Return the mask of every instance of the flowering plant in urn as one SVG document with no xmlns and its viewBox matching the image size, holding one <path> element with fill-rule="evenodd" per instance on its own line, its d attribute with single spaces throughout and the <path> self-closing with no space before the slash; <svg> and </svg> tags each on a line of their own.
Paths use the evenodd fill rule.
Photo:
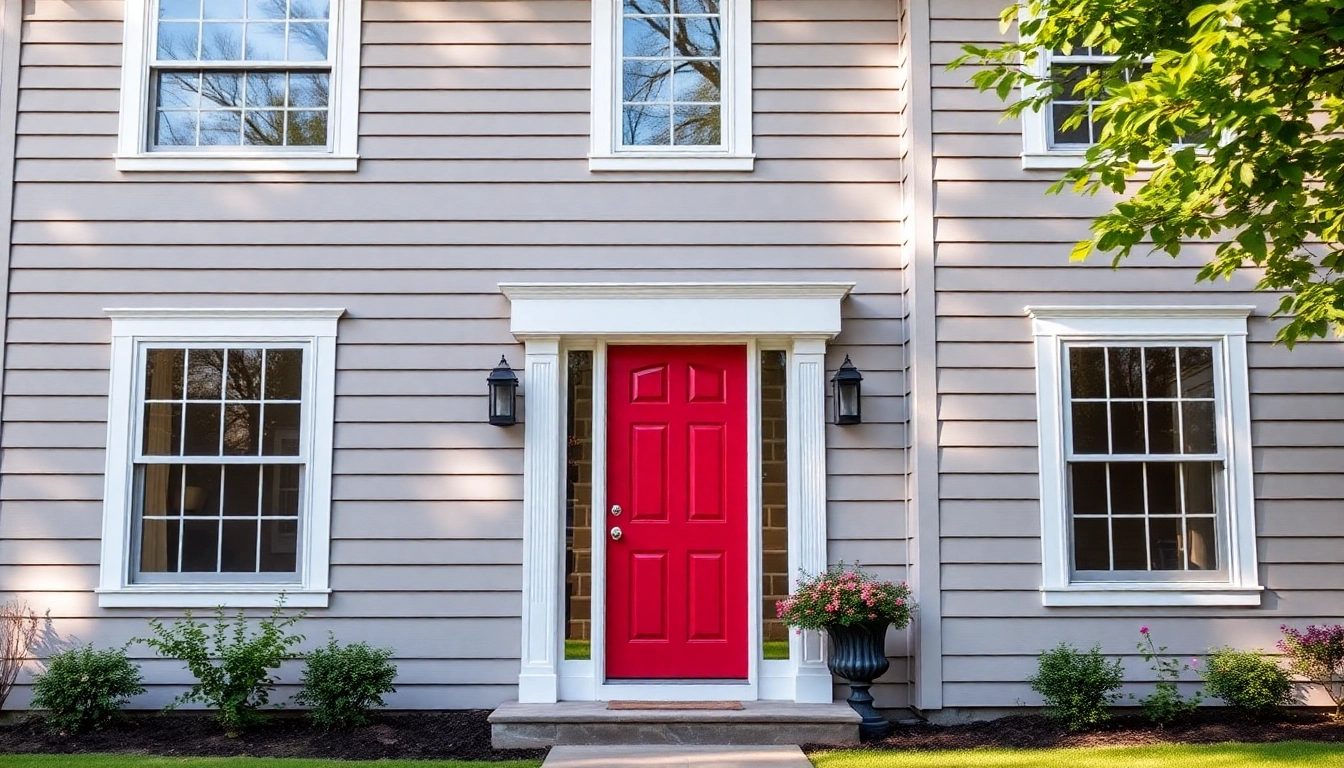
<svg viewBox="0 0 1344 768">
<path fill-rule="evenodd" d="M 823 630 L 837 626 L 852 626 L 876 621 L 889 622 L 898 629 L 908 626 L 914 606 L 908 584 L 876 580 L 856 565 L 848 567 L 842 562 L 815 576 L 802 575 L 794 593 L 776 603 L 777 616 L 787 625 L 801 629 Z"/>
</svg>

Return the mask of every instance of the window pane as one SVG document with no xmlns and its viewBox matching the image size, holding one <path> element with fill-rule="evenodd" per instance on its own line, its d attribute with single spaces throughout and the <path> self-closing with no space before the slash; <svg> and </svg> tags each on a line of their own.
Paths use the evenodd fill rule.
<svg viewBox="0 0 1344 768">
<path fill-rule="evenodd" d="M 243 141 L 244 145 L 259 146 L 280 146 L 284 143 L 285 115 L 284 110 L 268 110 L 266 111 L 247 111 L 244 116 L 244 124 Z"/>
<path fill-rule="evenodd" d="M 1139 398 L 1143 397 L 1142 366 L 1142 349 L 1135 347 L 1111 347 L 1107 349 L 1109 370 L 1109 397 L 1114 398 Z"/>
<path fill-rule="evenodd" d="M 1151 398 L 1163 398 L 1176 397 L 1177 393 L 1176 378 L 1176 356 L 1174 348 L 1166 347 L 1150 347 L 1145 350 L 1147 396 Z"/>
<path fill-rule="evenodd" d="M 300 74 L 289 74 L 289 97 L 288 106 L 293 107 L 326 107 L 329 103 L 329 77 L 328 73 Z"/>
<path fill-rule="evenodd" d="M 247 18 L 252 19 L 283 19 L 287 16 L 286 0 L 248 0 L 247 7 Z"/>
<path fill-rule="evenodd" d="M 671 107 L 663 103 L 653 105 L 626 105 L 623 109 L 623 143 L 632 146 L 670 145 Z"/>
<path fill-rule="evenodd" d="M 262 454 L 270 456 L 300 456 L 299 433 L 301 409 L 300 404 L 286 404 L 266 403 L 265 408 L 265 429 L 262 445 Z"/>
<path fill-rule="evenodd" d="M 679 14 L 715 14 L 719 13 L 719 3 L 715 0 L 675 0 L 674 11 Z"/>
<path fill-rule="evenodd" d="M 1070 372 L 1070 396 L 1075 399 L 1106 398 L 1105 379 L 1105 349 L 1096 347 L 1084 348 L 1070 348 L 1069 360 Z"/>
<path fill-rule="evenodd" d="M 201 11 L 201 0 L 159 0 L 158 19 L 196 19 L 200 17 Z"/>
<path fill-rule="evenodd" d="M 171 465 L 159 464 L 139 466 L 137 477 L 137 491 L 140 495 L 139 509 L 143 517 L 176 517 L 182 514 L 181 502 L 183 473 L 181 465 Z"/>
<path fill-rule="evenodd" d="M 203 0 L 203 18 L 212 19 L 242 19 L 244 15 L 244 0 Z"/>
<path fill-rule="evenodd" d="M 590 351 L 573 351 L 568 353 L 566 422 L 567 426 L 565 631 L 565 659 L 591 659 L 592 537 L 593 524 L 592 485 L 593 356 Z"/>
<path fill-rule="evenodd" d="M 1143 515 L 1145 511 L 1143 464 L 1137 463 L 1109 463 L 1111 502 L 1111 510 L 1113 515 Z"/>
<path fill-rule="evenodd" d="M 1173 454 L 1180 453 L 1177 418 L 1177 404 L 1173 402 L 1159 402 L 1147 402 L 1149 446 L 1148 452 L 1155 454 Z"/>
<path fill-rule="evenodd" d="M 789 629 L 777 619 L 776 604 L 789 593 L 788 544 L 788 448 L 787 443 L 786 352 L 772 350 L 761 352 L 760 410 L 761 460 L 762 588 L 763 595 L 762 616 L 762 654 L 765 659 L 789 659 Z"/>
<path fill-rule="evenodd" d="M 1199 397 L 1210 398 L 1214 396 L 1212 357 L 1212 350 L 1208 347 L 1184 347 L 1179 349 L 1181 384 L 1181 393 L 1183 397 Z"/>
<path fill-rule="evenodd" d="M 1187 529 L 1186 551 L 1188 559 L 1188 566 L 1190 570 L 1214 570 L 1218 568 L 1214 517 L 1186 519 Z"/>
<path fill-rule="evenodd" d="M 1107 478 L 1106 464 L 1100 463 L 1070 463 L 1070 486 L 1073 515 L 1106 515 L 1108 511 Z"/>
<path fill-rule="evenodd" d="M 151 349 L 146 351 L 146 365 L 144 397 L 148 400 L 178 400 L 182 399 L 185 352 L 181 349 Z"/>
<path fill-rule="evenodd" d="M 1195 401 L 1181 403 L 1183 422 L 1184 449 L 1185 453 L 1217 453 L 1216 429 L 1214 413 L 1214 403 L 1210 401 Z"/>
<path fill-rule="evenodd" d="M 1110 570 L 1110 558 L 1109 526 L 1107 518 L 1075 518 L 1073 522 L 1074 540 L 1073 545 L 1075 570 Z"/>
<path fill-rule="evenodd" d="M 1210 463 L 1187 463 L 1181 465 L 1184 471 L 1185 493 L 1185 510 L 1188 515 L 1213 515 L 1215 511 L 1214 476 L 1214 465 Z"/>
<path fill-rule="evenodd" d="M 255 401 L 261 399 L 261 386 L 263 351 L 259 349 L 231 349 L 227 350 L 228 370 L 225 392 L 227 400 L 244 400 Z"/>
<path fill-rule="evenodd" d="M 1053 145 L 1091 144 L 1091 135 L 1088 123 L 1085 119 L 1080 125 L 1068 128 L 1064 127 L 1070 116 L 1079 106 L 1071 103 L 1053 103 L 1051 107 L 1052 126 L 1051 131 Z"/>
<path fill-rule="evenodd" d="M 245 58 L 250 61 L 274 61 L 278 62 L 286 60 L 285 47 L 286 34 L 284 23 L 249 23 L 246 28 L 246 36 Z"/>
<path fill-rule="evenodd" d="M 715 17 L 698 17 L 688 18 L 679 16 L 675 19 L 674 26 L 673 44 L 676 55 L 688 57 L 707 57 L 716 58 L 720 56 L 720 20 Z M 717 87 L 717 77 L 714 83 Z"/>
<path fill-rule="evenodd" d="M 180 571 L 178 559 L 181 528 L 181 520 L 146 519 L 142 521 L 140 547 L 141 545 L 140 571 L 147 573 L 161 573 L 176 572 Z"/>
<path fill-rule="evenodd" d="M 622 50 L 625 57 L 670 57 L 670 18 L 666 17 L 625 17 L 622 27 Z"/>
<path fill-rule="evenodd" d="M 202 113 L 201 118 L 199 142 L 201 146 L 236 146 L 239 141 L 241 125 L 241 112 L 232 110 L 206 112 Z"/>
<path fill-rule="evenodd" d="M 721 143 L 720 132 L 719 105 L 676 105 L 674 109 L 675 131 L 675 144 L 681 146 L 709 146 Z"/>
<path fill-rule="evenodd" d="M 242 516 L 255 517 L 258 513 L 260 474 L 263 468 L 256 465 L 225 465 L 224 472 L 222 503 L 222 512 L 224 516 Z"/>
<path fill-rule="evenodd" d="M 285 73 L 267 72 L 248 72 L 245 77 L 245 95 L 244 106 L 251 108 L 283 108 L 286 103 L 286 77 Z"/>
<path fill-rule="evenodd" d="M 182 450 L 181 422 L 182 418 L 182 408 L 179 404 L 159 403 L 150 403 L 145 406 L 144 413 L 142 453 L 147 456 L 181 455 Z"/>
<path fill-rule="evenodd" d="M 265 400 L 300 400 L 302 389 L 302 375 L 303 353 L 302 349 L 271 349 L 266 351 L 265 392 Z"/>
<path fill-rule="evenodd" d="M 200 72 L 172 72 L 158 74 L 157 106 L 161 109 L 170 109 L 189 108 L 193 110 L 199 107 L 200 95 Z"/>
<path fill-rule="evenodd" d="M 264 573 L 295 573 L 297 569 L 297 546 L 298 520 L 262 520 L 261 525 L 261 546 L 259 570 Z"/>
<path fill-rule="evenodd" d="M 1112 402 L 1110 406 L 1112 438 L 1112 454 L 1145 454 L 1144 406 L 1142 402 Z"/>
<path fill-rule="evenodd" d="M 200 26 L 198 22 L 159 22 L 157 29 L 157 59 L 165 61 L 194 61 L 199 59 Z"/>
<path fill-rule="evenodd" d="M 328 26 L 326 22 L 291 22 L 288 26 L 288 43 L 286 61 L 302 62 L 325 61 L 328 56 Z"/>
<path fill-rule="evenodd" d="M 1072 403 L 1072 427 L 1073 451 L 1078 454 L 1103 454 L 1107 452 L 1107 424 L 1105 403 Z"/>
<path fill-rule="evenodd" d="M 249 520 L 227 520 L 222 523 L 221 564 L 220 571 L 226 573 L 256 573 L 258 533 L 259 521 L 254 518 Z"/>
<path fill-rule="evenodd" d="M 183 511 L 186 516 L 208 516 L 215 517 L 219 515 L 222 495 L 221 490 L 221 465 L 185 465 L 185 486 L 183 496 Z"/>
<path fill-rule="evenodd" d="M 698 61 L 694 62 L 679 61 L 674 64 L 672 93 L 676 102 L 719 102 L 719 70 L 717 62 Z"/>
<path fill-rule="evenodd" d="M 192 456 L 220 456 L 221 407 L 217 404 L 206 404 L 188 403 L 185 408 L 185 419 L 184 454 Z"/>
<path fill-rule="evenodd" d="M 221 400 L 221 392 L 224 350 L 220 349 L 190 349 L 188 353 L 188 364 L 186 384 L 187 399 L 206 400 Z"/>
<path fill-rule="evenodd" d="M 278 464 L 276 465 L 265 465 L 261 468 L 262 476 L 261 511 L 262 516 L 289 516 L 296 517 L 299 513 L 301 465 L 293 464 Z"/>
<path fill-rule="evenodd" d="M 1134 518 L 1112 518 L 1112 536 L 1114 551 L 1114 570 L 1148 570 L 1147 552 L 1148 548 L 1146 522 L 1145 518 L 1136 517 Z"/>
<path fill-rule="evenodd" d="M 1146 463 L 1148 510 L 1150 514 L 1179 514 L 1182 510 L 1182 503 L 1179 480 L 1179 465 L 1172 463 Z"/>
<path fill-rule="evenodd" d="M 219 531 L 220 521 L 216 518 L 208 519 L 186 519 L 182 525 L 181 572 L 218 572 Z"/>
<path fill-rule="evenodd" d="M 208 21 L 201 24 L 201 61 L 237 61 L 243 59 L 243 24 L 235 22 L 220 22 Z"/>
<path fill-rule="evenodd" d="M 1181 532 L 1181 518 L 1151 518 L 1150 523 L 1152 570 L 1183 570 L 1183 558 Z"/>
<path fill-rule="evenodd" d="M 242 405 L 228 405 L 225 409 L 224 437 L 224 455 L 251 456 L 258 455 L 258 439 L 260 434 L 261 408 L 260 404 L 246 404 Z"/>
<path fill-rule="evenodd" d="M 330 5 L 329 0 L 289 0 L 289 19 L 329 19 Z"/>
<path fill-rule="evenodd" d="M 663 60 L 626 60 L 623 69 L 623 83 L 622 100 L 629 102 L 641 103 L 652 102 L 669 102 L 671 98 L 671 61 Z"/>
<path fill-rule="evenodd" d="M 325 145 L 327 141 L 327 111 L 289 111 L 288 116 L 286 143 L 290 146 L 318 146 Z"/>
</svg>

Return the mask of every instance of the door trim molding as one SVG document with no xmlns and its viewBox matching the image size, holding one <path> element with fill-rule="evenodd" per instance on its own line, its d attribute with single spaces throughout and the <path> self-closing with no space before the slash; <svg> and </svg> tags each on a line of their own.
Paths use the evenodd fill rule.
<svg viewBox="0 0 1344 768">
<path fill-rule="evenodd" d="M 605 381 L 605 343 L 618 341 L 703 344 L 715 342 L 747 344 L 749 359 L 749 512 L 753 551 L 759 553 L 759 479 L 757 410 L 759 349 L 766 346 L 788 350 L 789 569 L 817 572 L 826 566 L 825 346 L 840 330 L 840 306 L 854 283 L 508 283 L 499 287 L 512 304 L 511 331 L 525 345 L 522 620 L 519 702 L 530 703 L 618 698 L 705 699 L 782 699 L 805 703 L 830 703 L 833 691 L 822 637 L 812 632 L 791 635 L 791 661 L 762 663 L 759 657 L 759 600 L 749 601 L 750 678 L 747 685 L 605 684 L 599 657 L 603 630 L 596 619 L 591 662 L 564 662 L 560 630 L 563 619 L 563 537 L 559 530 L 564 501 L 564 407 L 563 350 L 589 348 L 595 351 L 595 381 Z M 594 436 L 605 440 L 605 382 L 594 399 Z M 606 510 L 605 487 L 594 474 L 594 530 L 599 510 Z M 602 610 L 596 569 L 606 554 L 594 544 L 594 611 Z M 594 446 L 594 468 L 605 467 L 605 446 Z M 754 567 L 749 573 L 749 589 L 759 595 L 759 578 Z"/>
</svg>

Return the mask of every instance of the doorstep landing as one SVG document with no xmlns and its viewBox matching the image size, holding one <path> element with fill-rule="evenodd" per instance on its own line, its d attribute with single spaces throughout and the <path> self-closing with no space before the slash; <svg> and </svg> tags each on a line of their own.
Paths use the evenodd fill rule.
<svg viewBox="0 0 1344 768">
<path fill-rule="evenodd" d="M 723 745 L 671 746 L 624 745 L 620 746 L 558 746 L 552 748 L 541 768 L 813 768 L 811 764 L 798 746 L 759 746 Z"/>
</svg>

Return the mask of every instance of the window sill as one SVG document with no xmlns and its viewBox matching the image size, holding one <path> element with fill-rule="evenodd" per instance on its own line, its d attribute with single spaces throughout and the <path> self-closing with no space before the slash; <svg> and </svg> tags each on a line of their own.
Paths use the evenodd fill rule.
<svg viewBox="0 0 1344 768">
<path fill-rule="evenodd" d="M 1084 151 L 1066 151 L 1061 150 L 1045 153 L 1025 153 L 1021 154 L 1023 170 L 1031 170 L 1071 169 L 1081 165 L 1084 160 Z"/>
<path fill-rule="evenodd" d="M 1103 582 L 1092 584 L 1074 584 L 1063 587 L 1042 588 L 1043 605 L 1049 607 L 1111 607 L 1134 606 L 1149 607 L 1172 606 L 1241 606 L 1258 607 L 1261 603 L 1262 587 L 1236 587 L 1225 584 Z"/>
<path fill-rule="evenodd" d="M 594 172 L 617 171 L 633 172 L 638 171 L 694 172 L 728 171 L 733 172 L 751 172 L 754 167 L 755 155 L 681 155 L 673 156 L 665 154 L 615 154 L 611 155 L 589 155 L 589 170 Z"/>
<path fill-rule="evenodd" d="M 330 590 L 286 589 L 276 585 L 223 586 L 219 585 L 181 586 L 154 585 L 129 587 L 116 590 L 97 590 L 99 608 L 213 608 L 219 606 L 226 608 L 274 608 L 283 594 L 286 608 L 325 608 L 329 604 Z"/>
<path fill-rule="evenodd" d="M 318 155 L 232 154 L 168 153 L 164 152 L 135 155 L 116 155 L 116 170 L 126 172 L 194 172 L 215 171 L 238 172 L 352 172 L 357 170 L 359 155 L 340 155 L 322 154 Z"/>
</svg>

